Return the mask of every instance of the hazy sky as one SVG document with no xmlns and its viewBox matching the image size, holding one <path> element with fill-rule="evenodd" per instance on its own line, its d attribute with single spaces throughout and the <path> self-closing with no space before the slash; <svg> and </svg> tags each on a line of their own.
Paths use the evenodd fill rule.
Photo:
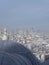
<svg viewBox="0 0 49 65">
<path fill-rule="evenodd" d="M 27 28 L 34 27 L 35 29 L 39 29 L 45 31 L 49 31 L 49 0 L 0 0 L 0 27 L 6 27 L 10 29 L 23 28 Z"/>
</svg>

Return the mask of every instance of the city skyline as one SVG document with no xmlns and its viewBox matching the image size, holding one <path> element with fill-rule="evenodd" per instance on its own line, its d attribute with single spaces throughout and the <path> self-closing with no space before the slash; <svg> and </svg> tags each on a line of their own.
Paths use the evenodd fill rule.
<svg viewBox="0 0 49 65">
<path fill-rule="evenodd" d="M 1 1 L 0 2 L 0 27 L 7 27 L 9 29 L 24 28 L 28 28 L 32 27 L 38 30 L 47 31 L 49 31 L 49 28 L 48 30 L 49 26 L 49 0 L 40 0 L 42 1 L 38 0 L 24 0 L 26 1 L 20 0 L 22 1 L 18 0 L 3 0 Z"/>
</svg>

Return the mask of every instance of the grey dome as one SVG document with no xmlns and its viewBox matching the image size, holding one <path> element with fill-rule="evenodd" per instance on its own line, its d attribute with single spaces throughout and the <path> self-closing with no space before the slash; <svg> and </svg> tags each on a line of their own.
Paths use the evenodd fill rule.
<svg viewBox="0 0 49 65">
<path fill-rule="evenodd" d="M 0 52 L 0 65 L 33 65 L 29 62 L 31 61 L 29 61 L 21 56 L 22 55 L 15 54 L 17 55 L 12 55 L 4 52 Z"/>
<path fill-rule="evenodd" d="M 32 65 L 40 65 L 40 63 L 38 59 L 26 48 L 22 45 L 18 43 L 11 41 L 1 41 L 0 44 L 0 51 L 5 51 L 3 52 L 15 55 L 17 54 L 22 56 L 24 58 L 31 62 Z"/>
</svg>

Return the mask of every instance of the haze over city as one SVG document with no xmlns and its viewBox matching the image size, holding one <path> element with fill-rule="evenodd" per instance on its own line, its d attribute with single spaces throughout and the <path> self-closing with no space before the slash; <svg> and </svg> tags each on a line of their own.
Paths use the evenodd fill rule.
<svg viewBox="0 0 49 65">
<path fill-rule="evenodd" d="M 28 28 L 33 27 L 38 30 L 47 31 L 49 31 L 48 27 L 49 29 L 49 0 L 0 0 L 0 28 L 5 27 L 7 27 L 9 29 L 24 28 Z"/>
<path fill-rule="evenodd" d="M 49 0 L 0 0 L 0 65 L 49 65 Z"/>
</svg>

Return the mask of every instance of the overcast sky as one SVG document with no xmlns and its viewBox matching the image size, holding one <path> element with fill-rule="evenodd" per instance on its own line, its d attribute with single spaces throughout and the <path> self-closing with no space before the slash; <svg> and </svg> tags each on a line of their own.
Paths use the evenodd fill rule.
<svg viewBox="0 0 49 65">
<path fill-rule="evenodd" d="M 9 29 L 24 28 L 28 28 L 33 27 L 36 29 L 39 29 L 45 31 L 49 31 L 49 0 L 0 0 L 0 27 L 7 27 Z"/>
</svg>

